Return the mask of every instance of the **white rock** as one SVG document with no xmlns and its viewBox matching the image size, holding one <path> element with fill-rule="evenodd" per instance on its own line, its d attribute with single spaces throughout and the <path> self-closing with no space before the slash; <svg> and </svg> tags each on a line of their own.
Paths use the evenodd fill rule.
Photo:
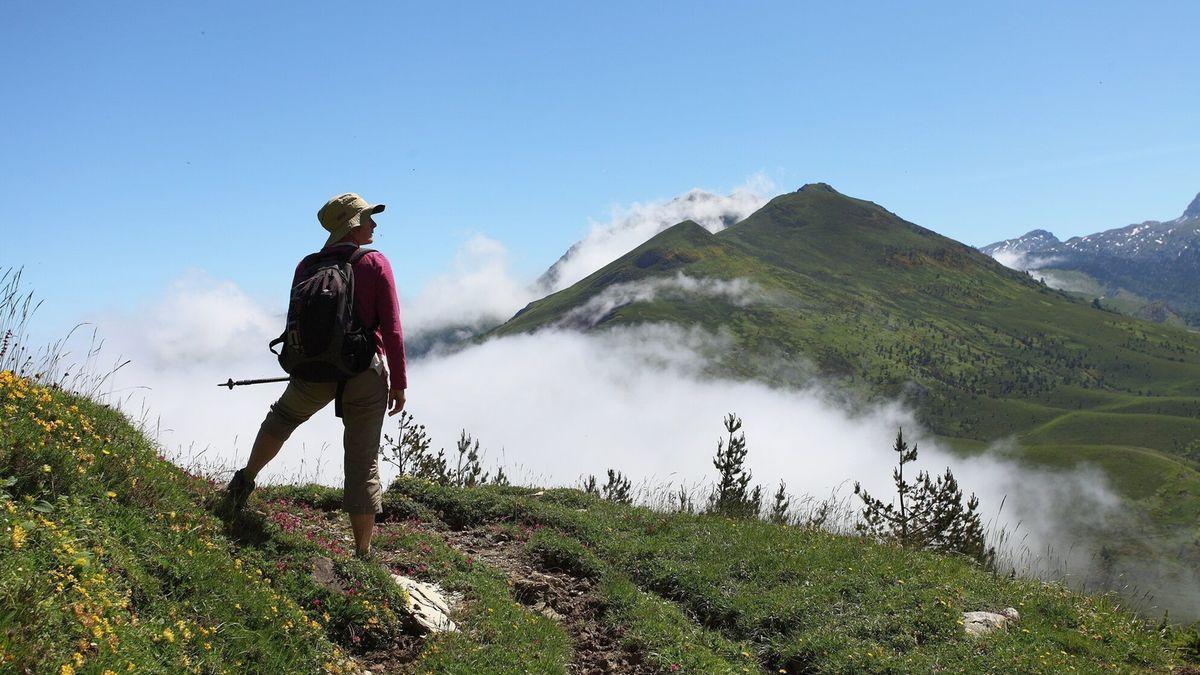
<svg viewBox="0 0 1200 675">
<path fill-rule="evenodd" d="M 1015 608 L 1009 607 L 1001 613 L 983 611 L 963 612 L 962 619 L 965 632 L 969 635 L 976 636 L 986 635 L 1000 629 L 1005 629 L 1011 624 L 1019 622 L 1019 614 Z"/>
<path fill-rule="evenodd" d="M 430 632 L 449 632 L 458 631 L 456 626 L 449 616 L 451 606 L 444 593 L 437 585 L 417 581 L 394 573 L 392 577 L 397 584 L 404 588 L 407 594 L 407 608 L 418 624 Z"/>
</svg>

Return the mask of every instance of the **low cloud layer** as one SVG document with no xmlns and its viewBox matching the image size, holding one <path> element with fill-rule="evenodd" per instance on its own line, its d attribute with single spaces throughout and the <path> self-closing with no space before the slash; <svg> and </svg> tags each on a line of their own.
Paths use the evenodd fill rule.
<svg viewBox="0 0 1200 675">
<path fill-rule="evenodd" d="M 664 278 L 652 278 L 640 281 L 615 284 L 609 286 L 582 305 L 572 309 L 556 322 L 557 327 L 572 328 L 591 328 L 617 308 L 633 303 L 675 299 L 700 298 L 713 298 L 722 300 L 734 306 L 747 306 L 766 298 L 766 291 L 754 282 L 744 279 L 723 280 L 719 279 L 700 279 L 679 273 L 672 277 Z"/>
<path fill-rule="evenodd" d="M 752 381 L 714 377 L 707 365 L 734 347 L 730 336 L 658 324 L 589 334 L 557 330 L 497 339 L 450 354 L 433 354 L 409 364 L 409 409 L 429 430 L 437 447 L 450 448 L 462 428 L 481 440 L 489 469 L 501 464 L 518 481 L 550 485 L 575 485 L 582 476 L 618 469 L 648 486 L 698 486 L 713 478 L 711 460 L 726 412 L 743 417 L 755 479 L 769 489 L 783 479 L 790 493 L 823 496 L 856 480 L 878 495 L 890 493 L 891 440 L 900 426 L 921 445 L 921 467 L 937 472 L 951 465 L 967 490 L 980 494 L 984 516 L 992 519 L 1008 497 L 998 522 L 1042 545 L 1062 541 L 1078 524 L 1065 526 L 1061 514 L 1073 511 L 1104 521 L 1115 502 L 1098 474 L 1041 474 L 1021 469 L 1001 451 L 963 460 L 925 438 L 909 410 L 893 401 L 848 409 L 843 393 L 816 379 L 803 388 L 783 389 Z M 134 359 L 110 381 L 111 398 L 135 418 L 143 415 L 152 434 L 176 461 L 231 471 L 243 464 L 260 422 L 285 385 L 274 384 L 240 387 L 232 391 L 216 385 L 226 380 L 283 375 L 265 347 L 283 310 L 258 306 L 231 283 L 192 273 L 135 315 L 92 316 L 107 340 L 105 349 Z M 264 475 L 264 480 L 315 480 L 335 485 L 341 482 L 341 425 L 328 408 L 300 427 Z M 761 291 L 744 281 L 707 284 L 683 276 L 607 302 L 626 302 L 665 292 L 719 293 L 735 301 L 752 301 Z"/>
<path fill-rule="evenodd" d="M 993 253 L 992 257 L 998 262 L 1011 269 L 1023 271 L 1052 288 L 1065 291 L 1086 293 L 1094 291 L 1094 287 L 1086 282 L 1071 278 L 1053 270 L 1048 269 L 1061 262 L 1063 258 L 1056 256 L 1038 256 L 1016 251 L 1001 250 Z"/>
<path fill-rule="evenodd" d="M 996 261 L 1009 268 L 1021 271 L 1030 271 L 1052 266 L 1056 263 L 1061 261 L 1061 257 L 1051 256 L 1042 256 L 1032 255 L 1027 252 L 1007 250 L 998 250 L 991 255 Z"/>
<path fill-rule="evenodd" d="M 613 207 L 609 221 L 590 221 L 588 233 L 571 247 L 546 273 L 536 280 L 520 278 L 511 268 L 509 253 L 503 244 L 482 235 L 474 235 L 458 251 L 448 271 L 434 279 L 413 296 L 404 299 L 405 330 L 421 344 L 432 346 L 439 340 L 451 342 L 476 330 L 502 323 L 531 301 L 571 285 L 624 254 L 658 233 L 684 220 L 693 220 L 715 233 L 745 218 L 766 203 L 773 189 L 769 180 L 759 174 L 724 196 L 697 188 L 675 198 Z"/>
<path fill-rule="evenodd" d="M 441 331 L 450 328 L 495 325 L 505 320 L 526 304 L 536 298 L 530 284 L 520 280 L 512 269 L 508 251 L 503 244 L 483 235 L 474 235 L 464 243 L 456 253 L 448 271 L 432 279 L 413 298 L 404 300 L 402 309 L 405 332 L 413 336 Z"/>
</svg>

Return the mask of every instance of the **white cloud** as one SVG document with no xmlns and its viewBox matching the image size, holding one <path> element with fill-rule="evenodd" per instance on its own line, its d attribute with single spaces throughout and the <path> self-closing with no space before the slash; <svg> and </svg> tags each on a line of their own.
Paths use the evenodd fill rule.
<svg viewBox="0 0 1200 675">
<path fill-rule="evenodd" d="M 499 242 L 482 235 L 474 235 L 457 251 L 449 271 L 432 279 L 413 299 L 405 302 L 403 320 L 405 331 L 414 334 L 435 331 L 449 327 L 487 325 L 502 322 L 536 297 L 529 284 L 518 280 L 511 268 L 507 249 Z"/>
<path fill-rule="evenodd" d="M 711 360 L 735 348 L 731 336 L 662 325 L 651 325 L 591 334 L 555 330 L 494 340 L 451 354 L 437 354 L 409 363 L 409 408 L 439 443 L 448 447 L 463 427 L 482 441 L 493 461 L 503 456 L 509 472 L 555 484 L 569 484 L 585 473 L 601 474 L 610 467 L 653 482 L 699 482 L 712 474 L 710 460 L 725 412 L 737 411 L 745 420 L 752 470 L 764 485 L 784 479 L 792 492 L 822 495 L 849 480 L 860 480 L 873 491 L 887 492 L 890 439 L 902 424 L 915 439 L 922 435 L 909 410 L 891 401 L 847 411 L 843 394 L 814 379 L 806 389 L 783 389 L 756 382 L 714 377 L 707 367 Z M 111 396 L 131 412 L 146 407 L 164 448 L 177 456 L 204 451 L 203 461 L 231 469 L 243 464 L 257 429 L 283 383 L 219 389 L 219 381 L 284 375 L 265 346 L 282 321 L 282 311 L 259 306 L 233 284 L 192 271 L 136 313 L 90 317 L 106 340 L 105 350 L 134 359 L 109 382 Z M 301 426 L 265 474 L 283 480 L 313 468 L 323 445 L 328 468 L 319 478 L 334 485 L 340 481 L 340 423 L 329 408 Z M 1001 497 L 1040 483 L 1002 459 L 962 460 L 923 440 L 922 464 L 934 470 L 953 465 L 968 489 L 982 493 L 985 509 L 998 507 Z M 714 293 L 742 304 L 761 297 L 761 289 L 745 280 L 713 281 L 679 276 L 656 284 L 626 286 L 590 309 L 602 314 L 615 304 L 670 293 Z M 1046 489 L 1039 487 L 1025 502 L 1044 507 Z"/>
<path fill-rule="evenodd" d="M 1061 261 L 1062 257 L 1052 256 L 1041 256 L 1031 255 L 1026 252 L 1009 250 L 998 250 L 992 253 L 992 257 L 1006 267 L 1020 271 L 1029 271 L 1051 266 Z"/>
<path fill-rule="evenodd" d="M 129 351 L 159 367 L 175 367 L 182 362 L 197 363 L 220 363 L 232 355 L 245 356 L 266 350 L 266 343 L 282 330 L 283 310 L 276 313 L 266 311 L 231 281 L 215 279 L 201 269 L 190 269 L 173 282 L 162 296 L 143 303 L 135 314 L 108 324 L 104 332 L 113 338 L 123 340 Z"/>
<path fill-rule="evenodd" d="M 697 188 L 673 199 L 613 207 L 610 219 L 602 222 L 591 221 L 588 234 L 568 250 L 537 283 L 544 294 L 566 288 L 634 248 L 658 233 L 684 220 L 693 220 L 713 233 L 718 232 L 750 215 L 765 204 L 773 190 L 773 183 L 762 174 L 757 174 L 725 197 Z"/>
<path fill-rule="evenodd" d="M 1061 290 L 1086 293 L 1095 292 L 1095 286 L 1085 281 L 1066 277 L 1052 270 L 1045 269 L 1063 261 L 1062 257 L 1054 256 L 1036 256 L 1023 252 L 1007 250 L 999 250 L 992 253 L 992 257 L 1003 265 L 1012 269 L 1026 272 L 1035 279 L 1043 282 L 1049 287 Z"/>
<path fill-rule="evenodd" d="M 424 335 L 457 328 L 485 328 L 502 323 L 530 302 L 568 286 L 606 265 L 672 225 L 691 219 L 714 233 L 750 215 L 767 201 L 772 189 L 771 181 L 757 174 L 725 197 L 696 188 L 673 199 L 613 207 L 611 218 L 605 222 L 590 221 L 588 235 L 573 245 L 541 278 L 534 280 L 520 278 L 511 268 L 509 253 L 503 244 L 483 235 L 473 235 L 457 252 L 450 270 L 432 280 L 413 297 L 404 301 L 405 334 L 418 339 Z"/>
<path fill-rule="evenodd" d="M 556 322 L 555 326 L 575 328 L 590 328 L 615 309 L 632 303 L 686 297 L 705 297 L 722 299 L 736 306 L 746 306 L 762 299 L 766 296 L 765 290 L 755 282 L 745 279 L 720 280 L 696 278 L 679 273 L 672 277 L 662 278 L 651 278 L 635 282 L 620 283 L 609 286 L 583 304 L 568 312 Z"/>
</svg>

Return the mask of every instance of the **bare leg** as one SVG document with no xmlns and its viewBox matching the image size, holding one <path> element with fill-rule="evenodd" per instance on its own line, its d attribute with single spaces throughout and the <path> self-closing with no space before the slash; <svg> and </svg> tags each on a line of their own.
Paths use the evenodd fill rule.
<svg viewBox="0 0 1200 675">
<path fill-rule="evenodd" d="M 277 455 L 283 445 L 284 441 L 264 433 L 260 430 L 253 444 L 250 456 L 247 461 L 245 472 L 246 478 L 253 481 L 261 470 Z"/>
<path fill-rule="evenodd" d="M 355 541 L 356 552 L 362 555 L 369 553 L 372 536 L 375 523 L 375 513 L 369 513 L 367 514 L 351 514 L 350 518 Z"/>
</svg>

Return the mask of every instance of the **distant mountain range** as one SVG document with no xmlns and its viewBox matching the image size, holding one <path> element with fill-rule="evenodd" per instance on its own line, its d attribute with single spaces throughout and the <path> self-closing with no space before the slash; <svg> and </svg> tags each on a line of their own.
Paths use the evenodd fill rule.
<svg viewBox="0 0 1200 675">
<path fill-rule="evenodd" d="M 1062 241 L 1046 230 L 1036 229 L 1020 237 L 983 246 L 980 250 L 1013 268 L 1034 272 L 1056 287 L 1098 298 L 1115 309 L 1153 320 L 1165 321 L 1175 317 L 1190 325 L 1200 325 L 1200 246 L 1200 197 L 1199 193 L 1179 217 L 1168 221 L 1148 221 Z"/>
</svg>

